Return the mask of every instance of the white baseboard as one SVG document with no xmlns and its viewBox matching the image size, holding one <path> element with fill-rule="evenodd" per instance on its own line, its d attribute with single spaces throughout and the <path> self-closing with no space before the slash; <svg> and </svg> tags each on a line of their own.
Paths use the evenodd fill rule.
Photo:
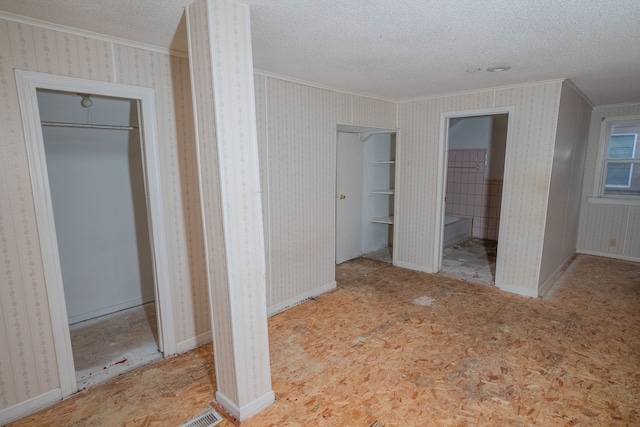
<svg viewBox="0 0 640 427">
<path fill-rule="evenodd" d="M 211 330 L 196 336 L 180 342 L 176 343 L 176 350 L 178 354 L 184 353 L 192 350 L 201 346 L 212 342 L 212 334 Z"/>
<path fill-rule="evenodd" d="M 394 259 L 393 265 L 399 267 L 408 269 L 432 274 L 437 273 L 433 268 L 431 268 L 421 265 L 399 261 L 395 261 Z"/>
<path fill-rule="evenodd" d="M 559 279 L 575 258 L 574 253 L 558 267 L 553 273 L 542 285 L 538 287 L 538 294 L 542 296 L 551 289 L 554 284 Z"/>
<path fill-rule="evenodd" d="M 128 301 L 88 312 L 75 315 L 69 317 L 68 321 L 70 325 L 105 315 L 141 305 L 155 301 L 155 296 L 151 294 L 151 296 L 140 298 L 134 300 Z"/>
<path fill-rule="evenodd" d="M 526 297 L 538 298 L 538 291 L 534 289 L 527 288 L 519 286 L 505 285 L 497 285 L 498 288 L 503 291 L 515 294 Z"/>
<path fill-rule="evenodd" d="M 580 254 L 590 255 L 603 257 L 617 259 L 627 261 L 636 262 L 640 262 L 640 257 L 629 256 L 616 254 L 607 253 L 603 252 L 586 250 L 582 249 L 577 249 L 576 252 Z"/>
<path fill-rule="evenodd" d="M 60 387 L 21 402 L 0 410 L 0 425 L 4 426 L 9 423 L 32 414 L 38 411 L 54 404 L 62 400 L 62 393 Z"/>
<path fill-rule="evenodd" d="M 216 394 L 216 399 L 219 404 L 234 417 L 239 421 L 243 421 L 260 412 L 275 402 L 275 392 L 270 391 L 255 399 L 249 403 L 241 407 L 239 407 L 219 391 Z"/>
<path fill-rule="evenodd" d="M 332 281 L 328 283 L 303 294 L 299 295 L 295 297 L 276 304 L 272 305 L 267 308 L 267 313 L 269 317 L 270 317 L 296 305 L 298 305 L 306 300 L 320 295 L 331 291 L 336 289 L 337 285 L 336 281 Z"/>
</svg>

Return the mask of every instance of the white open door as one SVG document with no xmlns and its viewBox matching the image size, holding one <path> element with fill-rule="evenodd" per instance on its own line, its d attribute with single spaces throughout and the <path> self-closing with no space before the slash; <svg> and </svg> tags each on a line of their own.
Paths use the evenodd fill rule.
<svg viewBox="0 0 640 427">
<path fill-rule="evenodd" d="M 362 209 L 363 167 L 363 145 L 357 133 L 337 132 L 337 170 L 336 193 L 336 265 L 362 255 Z"/>
</svg>

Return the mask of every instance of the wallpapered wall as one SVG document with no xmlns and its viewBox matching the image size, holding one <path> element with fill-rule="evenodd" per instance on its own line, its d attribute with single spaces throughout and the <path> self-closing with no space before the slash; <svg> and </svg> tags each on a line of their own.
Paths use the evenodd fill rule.
<svg viewBox="0 0 640 427">
<path fill-rule="evenodd" d="M 594 188 L 596 184 L 597 160 L 600 141 L 602 119 L 610 117 L 640 116 L 640 103 L 621 105 L 595 107 L 591 115 L 588 144 L 580 213 L 580 220 L 578 240 L 578 251 L 591 254 L 640 261 L 640 206 L 612 204 L 608 203 L 600 204 L 587 201 L 594 196 Z M 610 239 L 615 239 L 616 245 L 610 245 Z"/>
<path fill-rule="evenodd" d="M 551 179 L 549 191 L 544 243 L 540 270 L 539 287 L 541 291 L 552 284 L 553 280 L 564 265 L 575 253 L 577 240 L 579 211 L 587 142 L 588 124 L 591 113 L 591 106 L 569 85 L 563 84 L 560 101 Z"/>
<path fill-rule="evenodd" d="M 169 258 L 177 342 L 179 348 L 194 337 L 210 330 L 195 151 L 189 79 L 188 60 L 164 54 L 0 19 L 0 281 L 0 404 L 1 409 L 58 387 L 57 368 L 51 330 L 26 152 L 14 73 L 14 69 L 24 70 L 150 87 L 155 88 L 159 146 Z"/>
<path fill-rule="evenodd" d="M 256 104 L 267 261 L 267 305 L 271 314 L 335 286 L 334 231 L 336 123 L 400 129 L 397 143 L 396 261 L 427 271 L 434 269 L 435 213 L 437 185 L 440 114 L 446 112 L 514 105 L 512 136 L 507 152 L 502 209 L 504 220 L 499 233 L 503 256 L 498 266 L 499 287 L 531 295 L 537 294 L 561 87 L 561 81 L 502 88 L 406 102 L 400 104 L 307 86 L 258 73 L 255 77 Z M 151 87 L 156 91 L 162 178 L 164 193 L 176 335 L 179 349 L 186 349 L 207 338 L 210 328 L 188 65 L 187 59 L 0 19 L 0 256 L 0 305 L 0 409 L 59 387 L 24 141 L 13 68 Z M 623 214 L 640 225 L 639 214 L 626 209 Z M 589 241 L 582 226 L 581 241 Z"/>
<path fill-rule="evenodd" d="M 547 200 L 551 173 L 559 101 L 562 84 L 558 81 L 473 92 L 400 103 L 398 112 L 401 143 L 397 158 L 398 168 L 397 187 L 401 189 L 396 196 L 396 220 L 397 245 L 395 249 L 395 261 L 427 271 L 434 271 L 434 243 L 439 226 L 436 222 L 437 185 L 440 118 L 441 113 L 504 106 L 515 106 L 515 113 L 508 119 L 512 125 L 512 135 L 507 147 L 501 213 L 499 256 L 502 251 L 502 258 L 497 267 L 497 285 L 504 289 L 528 295 L 536 295 L 545 225 Z"/>
<path fill-rule="evenodd" d="M 396 108 L 395 103 L 315 88 L 258 74 L 255 78 L 258 135 L 261 163 L 261 179 L 267 255 L 267 303 L 272 314 L 304 299 L 335 287 L 335 187 L 337 123 L 365 125 L 375 127 L 395 128 Z"/>
<path fill-rule="evenodd" d="M 0 295 L 0 410 L 59 387 L 25 146 L 14 75 L 14 68 L 53 74 L 150 87 L 155 88 L 162 180 L 165 198 L 165 213 L 177 343 L 179 352 L 211 339 L 203 239 L 188 64 L 188 59 L 16 22 L 0 18 L 0 182 L 0 275 L 2 282 Z M 334 287 L 334 206 L 336 123 L 392 128 L 396 126 L 396 105 L 390 102 L 315 88 L 257 74 L 255 81 L 267 255 L 267 303 L 271 314 Z M 218 268 L 215 277 L 221 278 Z"/>
</svg>

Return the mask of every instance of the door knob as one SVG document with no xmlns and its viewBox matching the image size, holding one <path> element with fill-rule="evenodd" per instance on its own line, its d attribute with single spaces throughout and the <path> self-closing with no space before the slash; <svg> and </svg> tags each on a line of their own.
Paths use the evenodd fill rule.
<svg viewBox="0 0 640 427">
<path fill-rule="evenodd" d="M 345 199 L 346 197 L 346 196 L 342 194 L 338 197 L 341 199 Z"/>
</svg>

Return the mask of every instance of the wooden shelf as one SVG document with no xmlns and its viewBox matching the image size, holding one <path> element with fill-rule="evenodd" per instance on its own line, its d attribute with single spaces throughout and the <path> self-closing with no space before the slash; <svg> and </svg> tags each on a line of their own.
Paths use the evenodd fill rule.
<svg viewBox="0 0 640 427">
<path fill-rule="evenodd" d="M 393 160 L 390 160 L 386 161 L 380 161 L 372 162 L 371 165 L 391 165 L 395 164 L 395 161 Z"/>
<path fill-rule="evenodd" d="M 394 219 L 393 216 L 388 216 L 390 217 L 375 218 L 371 219 L 370 222 L 374 223 L 391 224 L 389 225 L 393 224 Z"/>
<path fill-rule="evenodd" d="M 394 195 L 394 189 L 381 189 L 377 190 L 372 190 L 370 194 L 371 195 Z"/>
</svg>

